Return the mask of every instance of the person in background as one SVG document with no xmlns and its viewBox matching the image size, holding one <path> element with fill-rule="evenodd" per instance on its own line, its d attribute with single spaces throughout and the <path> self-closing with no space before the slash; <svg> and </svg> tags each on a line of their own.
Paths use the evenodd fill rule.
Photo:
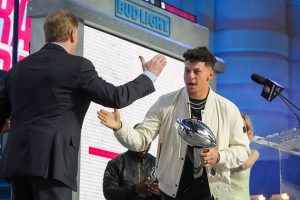
<svg viewBox="0 0 300 200">
<path fill-rule="evenodd" d="M 249 184 L 250 178 L 250 174 L 251 168 L 255 163 L 259 157 L 259 153 L 256 149 L 251 149 L 251 153 L 249 159 L 237 168 L 231 170 L 231 181 L 232 187 L 235 193 L 233 200 L 250 200 Z M 248 115 L 241 113 L 245 126 L 247 134 L 248 137 L 250 141 L 252 140 L 254 136 L 252 123 Z"/>
<path fill-rule="evenodd" d="M 147 149 L 140 152 L 136 152 L 129 150 L 121 154 L 113 159 L 109 161 L 106 167 L 103 179 L 103 192 L 106 200 L 160 200 L 158 184 L 155 180 L 155 157 L 148 153 L 150 146 L 150 144 Z"/>
<path fill-rule="evenodd" d="M 159 184 L 160 194 L 162 200 L 206 200 L 213 199 L 212 195 L 219 200 L 232 200 L 233 195 L 230 180 L 230 169 L 238 167 L 247 160 L 250 153 L 249 142 L 244 127 L 243 120 L 238 109 L 232 102 L 217 94 L 210 88 L 209 83 L 214 77 L 214 66 L 216 62 L 215 56 L 205 47 L 196 47 L 198 48 L 189 49 L 183 54 L 184 60 L 184 77 L 185 87 L 160 97 L 149 110 L 144 119 L 141 125 L 134 129 L 121 121 L 119 112 L 116 108 L 113 113 L 102 109 L 98 113 L 98 117 L 102 124 L 114 130 L 115 136 L 122 145 L 133 151 L 141 151 L 147 148 L 150 143 L 158 136 L 158 144 L 156 166 L 156 172 Z M 179 126 L 175 121 L 180 118 L 195 118 L 202 121 L 212 130 L 216 137 L 217 143 L 216 148 L 204 149 L 202 154 L 199 149 L 190 146 L 182 139 L 178 133 Z M 208 172 L 205 167 L 213 167 L 212 173 Z"/>
<path fill-rule="evenodd" d="M 118 108 L 126 107 L 135 101 L 155 91 L 153 83 L 166 65 L 166 58 L 162 55 L 157 55 L 147 62 L 141 56 L 142 67 L 144 72 L 135 79 L 123 85 L 117 86 L 107 82 L 98 75 L 91 61 L 75 54 L 79 38 L 78 33 L 79 20 L 67 10 L 59 10 L 50 13 L 45 19 L 44 30 L 46 44 L 38 51 L 28 56 L 13 66 L 4 79 L 4 84 L 0 91 L 0 130 L 7 119 L 11 115 L 11 127 L 7 140 L 2 159 L 0 161 L 0 179 L 9 179 L 12 185 L 13 200 L 72 200 L 72 190 L 77 191 L 77 182 L 78 154 L 83 120 L 91 101 L 107 107 Z M 123 66 L 124 70 L 131 66 Z"/>
<path fill-rule="evenodd" d="M 0 70 L 0 100 L 3 100 L 1 101 L 0 102 L 0 107 L 6 105 L 4 104 L 8 103 L 8 99 L 7 98 L 6 103 L 5 101 L 6 97 L 4 89 L 4 79 L 7 73 L 8 72 L 6 72 L 2 70 Z M 0 138 L 2 133 L 3 134 L 4 134 L 8 132 L 10 128 L 10 120 L 8 117 L 5 121 L 5 118 L 3 123 L 2 121 L 3 124 L 1 128 L 0 126 Z"/>
<path fill-rule="evenodd" d="M 11 122 L 9 118 L 7 119 L 6 120 L 1 130 L 0 129 L 0 134 L 2 134 L 7 133 L 10 129 L 10 124 Z"/>
</svg>

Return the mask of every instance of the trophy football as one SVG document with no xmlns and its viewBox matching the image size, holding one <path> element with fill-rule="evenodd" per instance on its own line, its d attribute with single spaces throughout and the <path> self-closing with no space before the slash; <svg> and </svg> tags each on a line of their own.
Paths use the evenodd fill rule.
<svg viewBox="0 0 300 200">
<path fill-rule="evenodd" d="M 178 123 L 180 128 L 178 133 L 189 145 L 198 148 L 211 148 L 216 147 L 216 139 L 213 133 L 209 127 L 201 121 L 196 119 L 188 118 L 186 119 L 177 119 L 177 123 Z"/>
<path fill-rule="evenodd" d="M 200 152 L 203 152 L 203 149 L 208 148 L 212 148 L 216 147 L 216 139 L 213 133 L 209 127 L 206 124 L 199 120 L 191 118 L 188 118 L 184 119 L 178 119 L 175 121 L 179 124 L 179 128 L 178 132 L 182 139 L 186 141 L 188 145 L 200 149 Z M 211 167 L 206 169 L 211 173 L 209 174 L 215 175 L 215 168 Z M 201 164 L 199 156 L 197 156 L 194 158 L 199 160 L 197 161 L 193 161 L 199 163 L 200 166 Z M 201 176 L 202 172 L 201 167 L 199 173 Z"/>
</svg>

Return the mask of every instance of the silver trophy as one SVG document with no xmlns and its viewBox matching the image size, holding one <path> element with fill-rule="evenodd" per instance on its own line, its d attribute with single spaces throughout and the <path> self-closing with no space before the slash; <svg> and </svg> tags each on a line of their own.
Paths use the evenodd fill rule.
<svg viewBox="0 0 300 200">
<path fill-rule="evenodd" d="M 178 132 L 181 137 L 191 146 L 198 148 L 209 148 L 216 147 L 216 139 L 213 133 L 209 127 L 201 121 L 196 119 L 188 118 L 186 119 L 177 119 L 177 123 L 178 123 L 180 128 Z"/>
<path fill-rule="evenodd" d="M 188 145 L 193 146 L 191 147 L 199 148 L 201 153 L 203 148 L 211 148 L 216 147 L 216 139 L 213 133 L 209 127 L 201 121 L 196 119 L 191 118 L 188 118 L 184 119 L 178 119 L 175 121 L 179 124 L 179 128 L 178 132 L 182 139 L 186 141 Z M 198 168 L 198 173 L 197 171 L 199 177 L 202 173 L 202 171 L 201 162 L 199 156 L 195 155 L 197 156 L 194 156 L 194 162 L 198 163 L 198 167 L 194 165 L 194 168 Z M 213 175 L 215 175 L 215 168 L 211 167 L 207 168 L 208 172 Z"/>
</svg>

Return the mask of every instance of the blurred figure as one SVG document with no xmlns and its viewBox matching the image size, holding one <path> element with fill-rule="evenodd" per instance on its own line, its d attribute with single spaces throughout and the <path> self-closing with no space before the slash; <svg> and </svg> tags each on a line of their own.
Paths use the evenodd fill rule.
<svg viewBox="0 0 300 200">
<path fill-rule="evenodd" d="M 167 63 L 164 55 L 157 55 L 146 63 L 141 56 L 142 67 L 144 72 L 135 79 L 123 85 L 115 86 L 100 78 L 90 60 L 75 55 L 78 41 L 78 29 L 79 21 L 74 15 L 64 9 L 50 13 L 45 19 L 44 30 L 46 44 L 37 52 L 28 56 L 13 66 L 6 76 L 0 91 L 0 128 L 2 128 L 7 118 L 11 115 L 11 127 L 7 140 L 0 166 L 0 178 L 9 179 L 12 185 L 13 196 L 14 200 L 72 200 L 72 190 L 77 191 L 77 182 L 78 154 L 83 120 L 91 101 L 107 107 L 122 108 L 155 91 L 153 82 Z"/>
<path fill-rule="evenodd" d="M 5 147 L 6 141 L 8 133 L 10 129 L 10 120 L 8 117 L 4 123 L 3 127 L 0 127 L 0 160 L 2 157 L 3 150 Z M 4 79 L 7 73 L 6 71 L 0 70 L 0 99 L 2 100 L 6 98 L 6 96 L 4 90 Z M 3 101 L 5 102 L 0 102 L 0 107 L 5 105 L 8 101 L 7 102 Z"/>
<path fill-rule="evenodd" d="M 251 168 L 255 163 L 259 157 L 259 153 L 256 149 L 251 149 L 251 154 L 248 160 L 242 164 L 242 165 L 237 168 L 231 170 L 231 180 L 232 188 L 234 189 L 235 193 L 233 200 L 250 200 L 250 193 L 249 189 L 250 175 Z M 254 136 L 252 123 L 248 115 L 241 113 L 245 126 L 247 134 L 248 137 L 250 141 L 252 140 Z"/>
<path fill-rule="evenodd" d="M 160 194 L 162 200 L 208 200 L 213 199 L 212 195 L 220 200 L 232 200 L 232 191 L 230 183 L 230 169 L 238 167 L 247 160 L 250 153 L 249 145 L 249 141 L 245 133 L 243 121 L 238 109 L 232 102 L 217 94 L 210 88 L 209 83 L 214 77 L 215 74 L 213 69 L 216 62 L 215 56 L 205 47 L 196 47 L 198 48 L 188 49 L 183 55 L 185 60 L 184 65 L 184 77 L 185 87 L 178 90 L 162 96 L 154 103 L 147 113 L 142 124 L 135 129 L 129 126 L 120 119 L 120 113 L 115 108 L 114 112 L 108 112 L 102 109 L 97 113 L 101 123 L 115 131 L 115 136 L 122 145 L 131 150 L 138 151 L 146 149 L 151 142 L 158 136 L 158 142 L 156 172 L 159 183 Z M 217 147 L 206 149 L 202 152 L 197 148 L 190 146 L 182 139 L 178 133 L 179 126 L 175 121 L 179 118 L 195 118 L 204 122 L 213 132 L 217 140 Z M 213 167 L 214 170 L 207 172 L 205 167 Z"/>
<path fill-rule="evenodd" d="M 4 88 L 4 79 L 7 73 L 6 71 L 0 70 L 0 101 L 1 99 L 0 103 L 0 107 L 2 107 L 6 105 L 7 102 L 8 104 L 8 99 L 6 99 L 6 94 Z M 1 138 L 1 134 L 7 133 L 9 131 L 10 127 L 10 119 L 7 118 L 6 120 L 4 119 L 3 118 L 4 122 L 0 122 L 3 123 L 2 128 L 0 125 L 0 136 Z"/>
<path fill-rule="evenodd" d="M 10 129 L 10 127 L 11 121 L 9 117 L 8 119 L 6 119 L 5 123 L 0 131 L 0 133 L 5 134 L 3 133 L 7 133 Z"/>
<path fill-rule="evenodd" d="M 115 158 L 109 161 L 106 167 L 103 180 L 103 192 L 106 200 L 160 200 L 158 184 L 155 180 L 155 157 L 148 153 L 151 145 L 145 150 L 140 152 L 136 152 L 129 150 L 121 154 Z"/>
</svg>

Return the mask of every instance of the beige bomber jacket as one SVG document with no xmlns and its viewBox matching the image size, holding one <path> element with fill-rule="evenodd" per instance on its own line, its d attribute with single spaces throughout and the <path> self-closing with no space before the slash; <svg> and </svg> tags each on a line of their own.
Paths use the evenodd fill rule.
<svg viewBox="0 0 300 200">
<path fill-rule="evenodd" d="M 189 98 L 185 87 L 174 92 L 161 96 L 151 107 L 145 117 L 141 125 L 134 129 L 125 123 L 122 123 L 122 128 L 115 132 L 115 136 L 120 143 L 127 148 L 134 151 L 140 151 L 146 149 L 151 142 L 159 135 L 156 159 L 156 172 L 159 182 L 159 188 L 168 195 L 175 197 L 177 192 L 182 171 L 187 147 L 187 143 L 178 135 L 178 126 L 175 119 L 190 117 Z M 249 142 L 247 135 L 243 130 L 244 125 L 239 110 L 232 102 L 217 94 L 211 88 L 204 108 L 202 112 L 202 121 L 209 126 L 215 135 L 217 140 L 217 149 L 220 155 L 220 161 L 215 165 L 216 173 L 214 176 L 208 173 L 208 178 L 212 194 L 218 199 L 227 199 L 224 195 L 224 191 L 230 197 L 230 168 L 236 168 L 246 161 L 250 155 Z"/>
</svg>

